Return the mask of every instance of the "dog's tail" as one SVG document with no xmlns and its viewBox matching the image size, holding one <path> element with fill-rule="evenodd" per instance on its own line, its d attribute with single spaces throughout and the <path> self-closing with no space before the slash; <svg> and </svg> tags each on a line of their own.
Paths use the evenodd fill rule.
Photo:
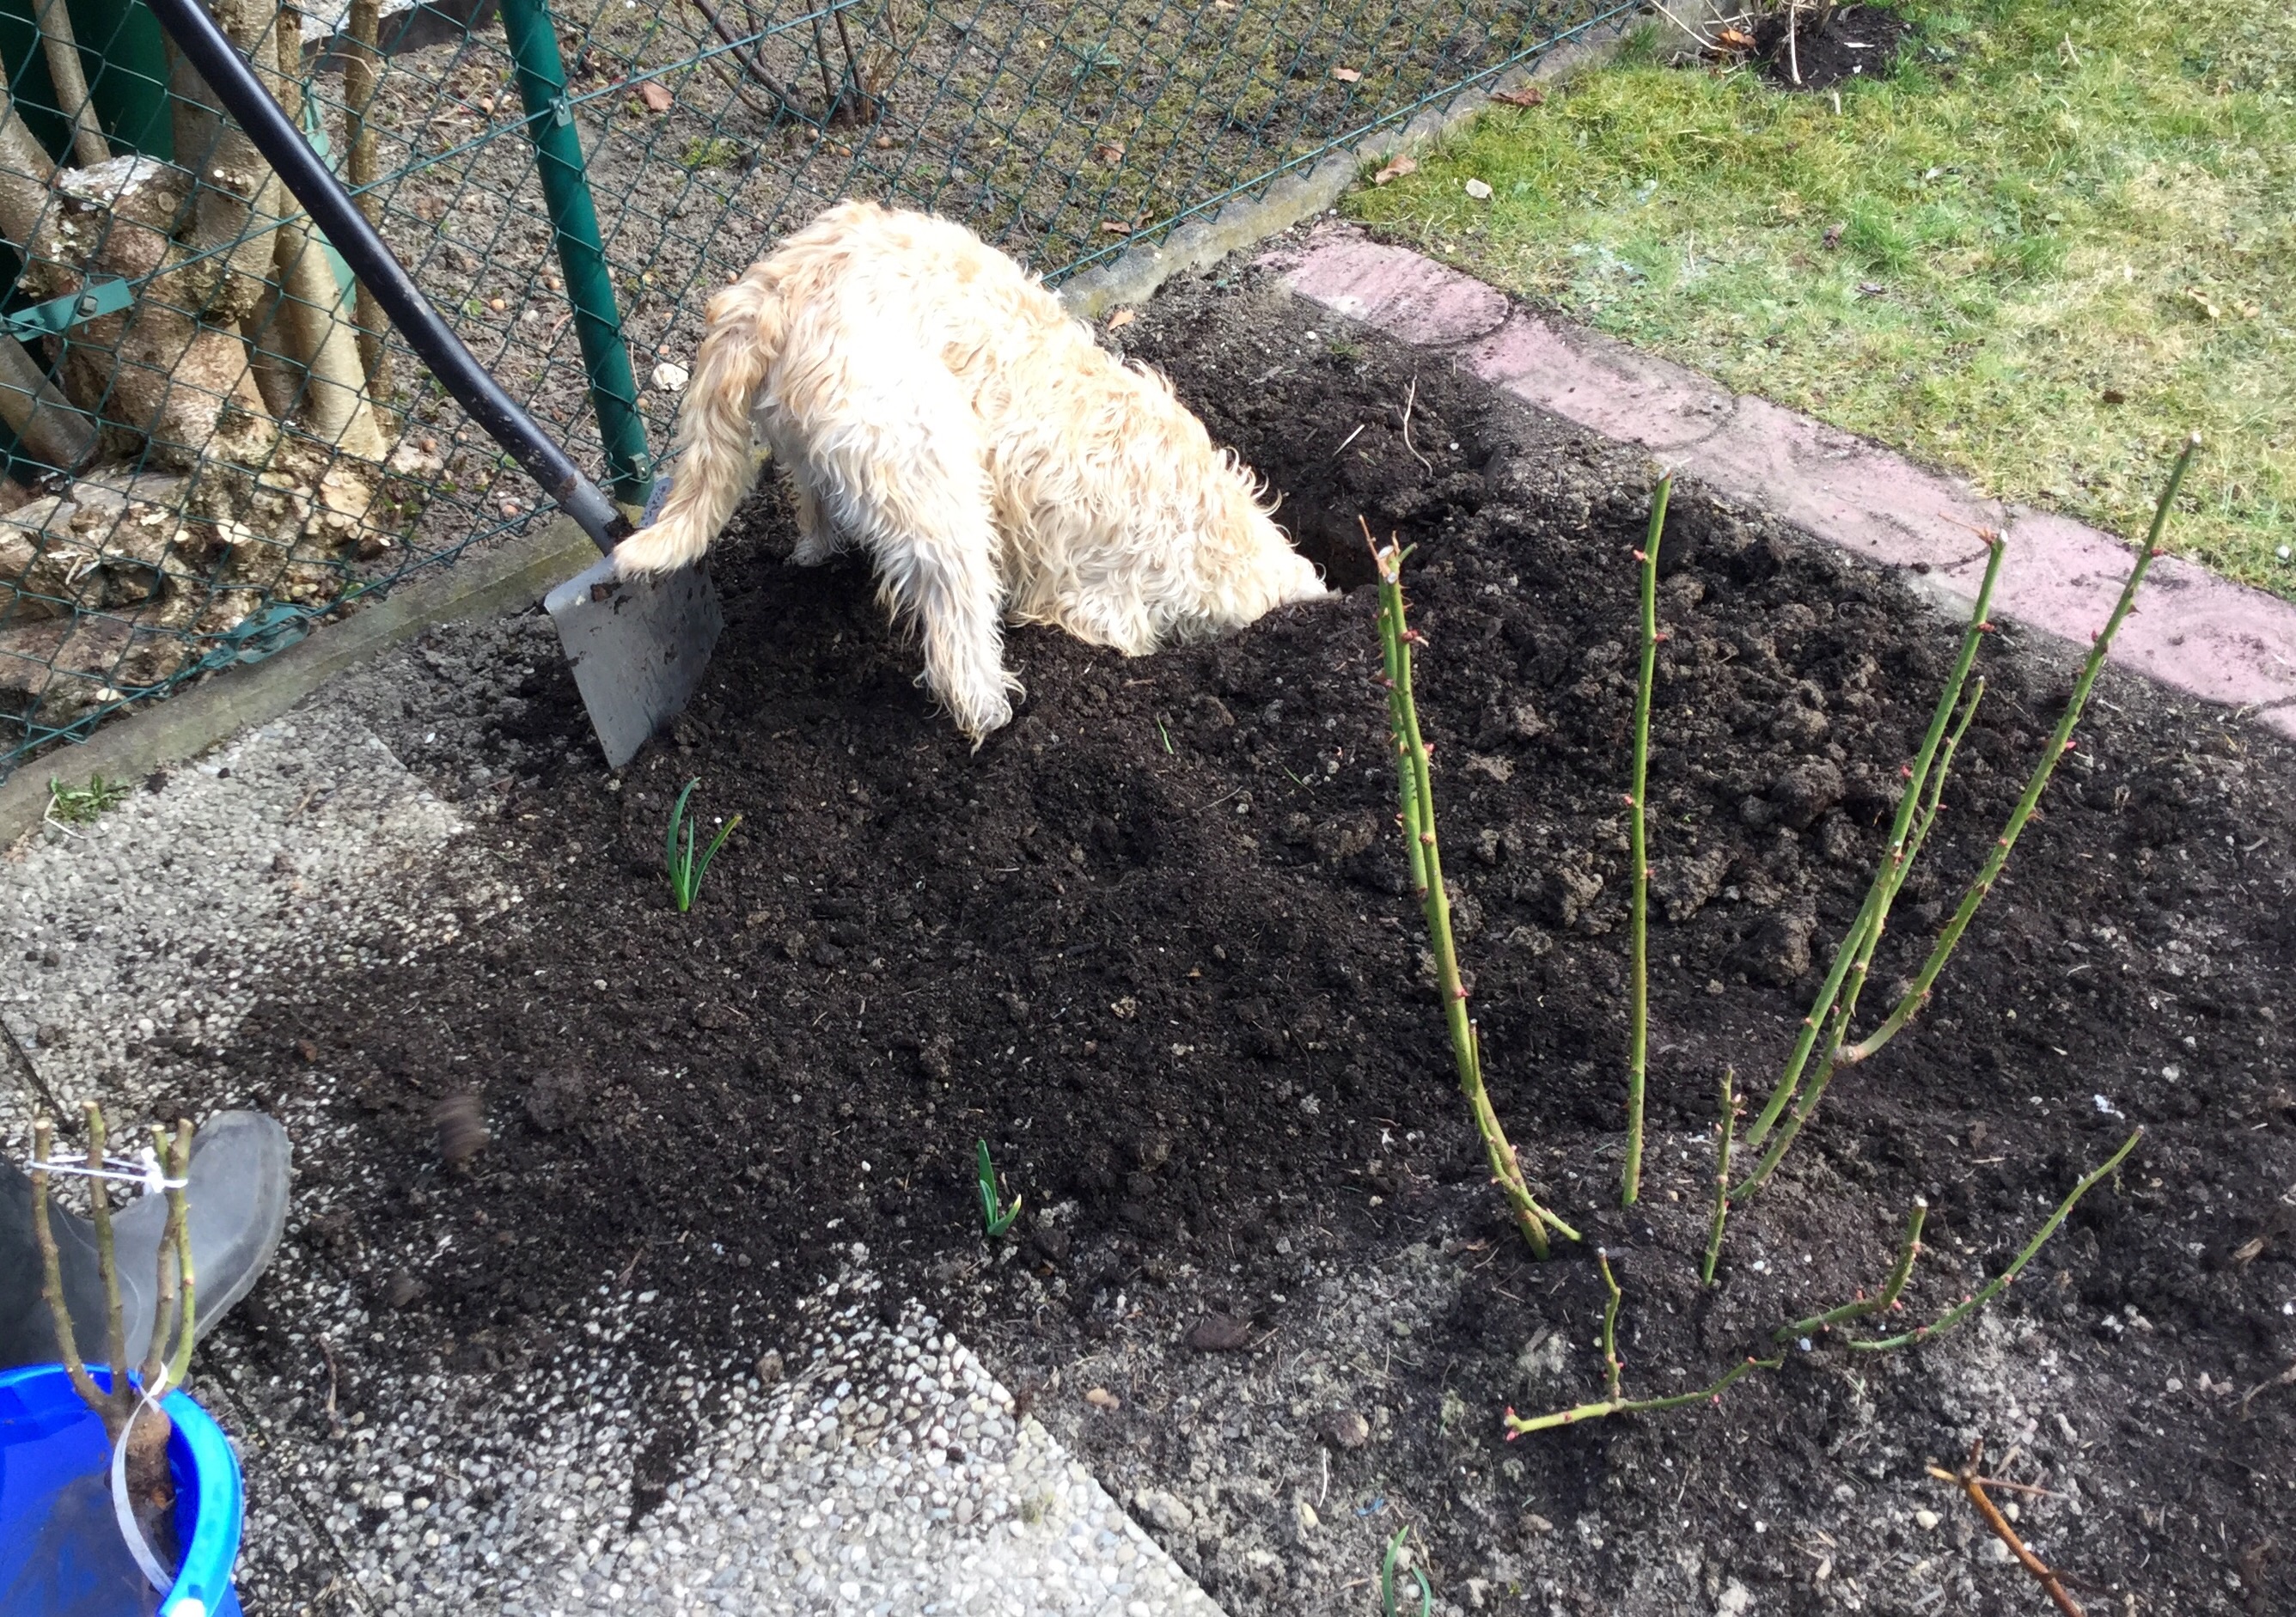
<svg viewBox="0 0 2296 1617">
<path fill-rule="evenodd" d="M 754 485 L 759 464 L 753 451 L 752 410 L 782 345 L 784 310 L 778 288 L 758 267 L 713 298 L 708 307 L 708 324 L 681 411 L 675 447 L 676 460 L 672 488 L 657 521 L 619 545 L 614 552 L 618 572 L 624 578 L 668 572 L 699 559 Z"/>
</svg>

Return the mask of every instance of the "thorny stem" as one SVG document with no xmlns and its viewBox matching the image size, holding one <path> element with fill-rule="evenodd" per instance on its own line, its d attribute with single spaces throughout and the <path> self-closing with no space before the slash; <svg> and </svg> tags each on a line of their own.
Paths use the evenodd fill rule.
<svg viewBox="0 0 2296 1617">
<path fill-rule="evenodd" d="M 1415 778 L 1404 738 L 1406 728 L 1401 709 L 1399 658 L 1400 639 L 1389 632 L 1385 598 L 1383 592 L 1379 618 L 1382 637 L 1384 687 L 1388 693 L 1391 735 L 1398 777 L 1398 792 L 1411 882 L 1414 897 L 1423 904 L 1428 888 L 1421 844 L 1414 830 L 1417 819 Z M 1378 551 L 1365 520 L 1358 517 L 1367 545 L 1376 557 Z M 1398 569 L 1402 556 L 1396 558 Z"/>
<path fill-rule="evenodd" d="M 94 1101 L 83 1104 L 88 1139 L 87 1158 L 92 1219 L 96 1240 L 100 1278 L 107 1301 L 105 1360 L 111 1370 L 112 1386 L 116 1389 L 124 1384 L 126 1374 L 123 1314 L 116 1264 L 116 1249 L 111 1215 L 109 1186 L 102 1173 L 105 1164 L 107 1133 L 102 1109 Z"/>
<path fill-rule="evenodd" d="M 1657 1412 L 1718 1399 L 1721 1391 L 1756 1368 L 1776 1369 L 1783 1364 L 1783 1358 L 1749 1358 L 1730 1369 L 1711 1384 L 1696 1391 L 1645 1399 L 1609 1399 L 1527 1419 L 1518 1416 L 1510 1407 L 1505 1414 L 1508 1441 L 1523 1433 L 1566 1426 L 1613 1415 Z"/>
<path fill-rule="evenodd" d="M 2201 440 L 2194 433 L 2180 453 L 2158 504 L 2149 533 L 2107 623 L 2095 636 L 2069 702 L 2004 831 L 1914 983 L 1887 1020 L 1859 1043 L 1840 1052 L 1839 1061 L 1852 1065 L 1874 1055 L 1919 1012 L 1974 914 L 1989 891 L 2063 754 L 2071 748 L 2070 736 L 2112 644 L 2128 613 L 2158 551 L 2166 521 Z"/>
<path fill-rule="evenodd" d="M 62 1280 L 60 1254 L 51 1226 L 48 1162 L 52 1142 L 52 1127 L 47 1119 L 37 1119 L 33 1129 L 32 1206 L 34 1240 L 42 1261 L 42 1296 L 53 1322 L 59 1356 L 78 1396 L 92 1408 L 105 1413 L 110 1429 L 109 1401 L 96 1386 L 79 1353 Z"/>
<path fill-rule="evenodd" d="M 1973 1446 L 1968 1465 L 1956 1473 L 1934 1465 L 1925 1467 L 1931 1476 L 1960 1486 L 1991 1530 L 2025 1569 L 2035 1577 L 2065 1617 L 2086 1617 L 2082 1608 L 2064 1588 L 2059 1578 L 2030 1550 L 1984 1491 L 1988 1480 L 1978 1475 L 1983 1446 L 1981 1439 Z"/>
<path fill-rule="evenodd" d="M 1642 648 L 1635 723 L 1629 805 L 1630 867 L 1630 993 L 1626 1146 L 1622 1181 L 1622 1203 L 1631 1208 L 1639 1196 L 1644 1139 L 1647 1038 L 1647 868 L 1645 801 L 1651 710 L 1658 637 L 1655 612 L 1655 591 L 1659 550 L 1672 481 L 1671 473 L 1660 479 L 1654 494 L 1645 545 L 1638 558 L 1641 562 L 1640 604 Z"/>
<path fill-rule="evenodd" d="M 1849 973 L 1828 1022 L 1818 1067 L 1808 1079 L 1784 1125 L 1777 1133 L 1740 1192 L 1747 1194 L 1762 1185 L 1814 1112 L 1841 1063 L 1841 1044 L 1849 1029 L 1881 937 L 1886 930 L 1888 915 L 1939 813 L 1942 792 L 1958 749 L 1986 690 L 1986 681 L 1980 677 L 1974 683 L 1958 724 L 1947 739 L 1930 774 L 1926 794 L 1902 855 L 1890 862 L 1888 887 L 1865 931 Z"/>
<path fill-rule="evenodd" d="M 1621 1398 L 1623 1364 L 1616 1350 L 1616 1325 L 1622 1301 L 1622 1293 L 1609 1265 L 1606 1250 L 1598 1249 L 1596 1256 L 1600 1272 L 1608 1293 L 1603 1325 L 1601 1344 L 1605 1364 L 1606 1396 L 1613 1401 Z"/>
<path fill-rule="evenodd" d="M 1710 1238 L 1702 1269 L 1702 1284 L 1712 1286 L 1729 1208 L 1728 1178 L 1737 1107 L 1734 1070 L 1725 1068 L 1719 1085 L 1720 1115 L 1714 1185 L 1714 1202 Z"/>
<path fill-rule="evenodd" d="M 1923 784 L 1965 684 L 1983 633 L 1988 629 L 1987 613 L 2006 552 L 1999 537 L 1988 534 L 1989 555 L 1968 629 L 1918 752 L 1906 772 L 1906 781 L 1891 827 L 1883 865 L 1876 873 L 1856 921 L 1837 948 L 1829 973 L 1813 1002 L 1780 1079 L 1742 1144 L 1749 1149 L 1761 1147 L 1798 1088 L 1807 1065 L 1868 929 L 1879 916 L 1892 874 L 1903 856 Z"/>
<path fill-rule="evenodd" d="M 1853 1351 L 1870 1352 L 1890 1351 L 1930 1339 L 1950 1330 L 2005 1290 L 2055 1232 L 2088 1191 L 2120 1167 L 2144 1134 L 2139 1127 L 2111 1157 L 2086 1177 L 2070 1192 L 2010 1265 L 1983 1288 L 1931 1324 L 1891 1338 L 1852 1342 L 1849 1345 Z"/>
<path fill-rule="evenodd" d="M 1910 1214 L 1906 1235 L 1894 1267 L 1880 1293 L 1871 1300 L 1863 1297 L 1813 1317 L 1778 1328 L 1773 1338 L 1782 1342 L 1811 1334 L 1875 1312 L 1886 1312 L 1895 1308 L 1922 1247 L 1920 1239 L 1928 1210 L 1926 1200 L 1916 1197 Z"/>
<path fill-rule="evenodd" d="M 1513 1207 L 1517 1226 L 1536 1256 L 1547 1256 L 1549 1227 L 1574 1243 L 1581 1238 L 1575 1230 L 1541 1205 L 1530 1193 L 1516 1156 L 1489 1102 L 1482 1076 L 1478 1034 L 1470 1018 L 1457 963 L 1436 831 L 1428 748 L 1422 735 L 1412 694 L 1410 642 L 1399 579 L 1402 551 L 1392 544 L 1373 549 L 1380 577 L 1381 608 L 1379 622 L 1390 677 L 1390 715 L 1409 783 L 1402 803 L 1406 841 L 1418 851 L 1422 899 L 1461 1088 L 1469 1101 L 1494 1178 Z"/>
</svg>

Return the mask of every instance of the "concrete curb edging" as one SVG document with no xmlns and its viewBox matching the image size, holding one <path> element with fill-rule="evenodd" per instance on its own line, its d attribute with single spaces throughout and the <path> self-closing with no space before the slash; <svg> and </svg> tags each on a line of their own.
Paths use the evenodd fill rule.
<svg viewBox="0 0 2296 1617">
<path fill-rule="evenodd" d="M 332 677 L 437 624 L 528 604 L 596 560 L 595 546 L 569 520 L 561 517 L 538 530 L 396 591 L 335 624 L 325 625 L 254 669 L 212 680 L 102 726 L 90 739 L 20 765 L 0 786 L 0 850 L 39 823 L 47 809 L 50 776 L 133 780 L 195 755 L 238 733 L 275 718 Z"/>
<path fill-rule="evenodd" d="M 1640 7 L 1626 14 L 1584 24 L 1542 49 L 1529 62 L 1423 110 L 1405 123 L 1375 132 L 1352 149 L 1331 153 L 1305 171 L 1294 170 L 1275 180 L 1259 198 L 1235 197 L 1212 215 L 1184 223 L 1160 242 L 1131 249 L 1107 265 L 1078 274 L 1058 288 L 1058 295 L 1072 316 L 1092 322 L 1118 306 L 1144 303 L 1172 275 L 1206 268 L 1332 209 L 1365 167 L 1423 150 L 1445 134 L 1464 125 L 1491 104 L 1492 93 L 1534 82 L 1549 82 L 1614 52 L 1633 28 L 1647 19 Z"/>
<path fill-rule="evenodd" d="M 1734 395 L 1710 379 L 1596 333 L 1540 318 L 1497 290 L 1408 250 L 1381 244 L 1353 226 L 1324 223 L 1297 250 L 1266 253 L 1259 263 L 1281 273 L 1294 293 L 1432 353 L 1530 403 L 1610 439 L 1640 444 L 1664 462 L 1866 559 L 1913 572 L 1926 592 L 1966 616 L 1982 571 L 1981 527 L 2006 533 L 2010 547 L 1996 596 L 1997 613 L 2082 644 L 2108 617 L 2134 555 L 2125 541 L 2060 515 L 1988 499 L 1961 480 L 1927 470 L 1874 444 L 1754 397 Z M 2278 733 L 2296 739 L 2296 605 L 2164 556 L 2112 648 L 2112 661 L 2182 693 L 2242 710 Z"/>
</svg>

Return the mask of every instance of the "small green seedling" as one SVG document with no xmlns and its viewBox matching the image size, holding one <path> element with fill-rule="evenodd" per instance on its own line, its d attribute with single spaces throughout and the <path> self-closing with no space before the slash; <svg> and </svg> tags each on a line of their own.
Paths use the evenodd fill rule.
<svg viewBox="0 0 2296 1617">
<path fill-rule="evenodd" d="M 742 818 L 738 813 L 722 825 L 716 835 L 696 857 L 694 826 L 686 817 L 687 800 L 699 783 L 697 777 L 685 784 L 674 805 L 666 841 L 666 865 L 676 907 L 680 913 L 688 912 L 710 863 Z"/>
<path fill-rule="evenodd" d="M 1009 1230 L 1021 1210 L 1022 1199 L 1016 1196 L 1008 1206 L 1004 1204 L 998 1188 L 997 1177 L 986 1140 L 977 1140 L 977 1177 L 986 1235 L 991 1240 L 1002 1238 Z"/>
<path fill-rule="evenodd" d="M 734 142 L 723 138 L 696 138 L 687 143 L 680 156 L 681 165 L 690 170 L 699 170 L 706 168 L 735 168 L 741 165 L 742 150 Z"/>
<path fill-rule="evenodd" d="M 130 786 L 116 782 L 107 782 L 101 775 L 94 775 L 83 787 L 70 787 L 53 776 L 50 781 L 51 800 L 46 814 L 51 819 L 78 825 L 90 824 L 119 804 L 130 794 Z"/>
<path fill-rule="evenodd" d="M 1406 1524 L 1388 1540 L 1381 1571 L 1381 1588 L 1384 1617 L 1398 1617 L 1398 1610 L 1395 1590 L 1396 1564 L 1410 1527 Z M 1405 1569 L 1417 1583 L 1421 1606 L 1420 1617 L 1428 1617 L 1431 1610 L 1431 1588 L 1423 1571 L 1415 1564 Z"/>
</svg>

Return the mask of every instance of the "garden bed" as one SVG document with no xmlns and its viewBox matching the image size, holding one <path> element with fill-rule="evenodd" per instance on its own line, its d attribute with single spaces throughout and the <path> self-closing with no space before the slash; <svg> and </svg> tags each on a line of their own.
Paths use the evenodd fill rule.
<svg viewBox="0 0 2296 1617">
<path fill-rule="evenodd" d="M 1654 748 L 1652 1145 L 1641 1210 L 1614 1211 L 1624 1079 L 1625 780 L 1645 464 L 1246 276 L 1173 289 L 1118 333 L 1280 490 L 1300 542 L 1349 587 L 1369 577 L 1356 519 L 1406 539 L 1439 808 L 1493 1093 L 1536 1187 L 1589 1238 L 1537 1265 L 1508 1232 L 1459 1099 L 1402 867 L 1369 591 L 1281 614 L 1234 638 L 1129 662 L 1038 629 L 1011 636 L 1027 702 L 977 754 L 931 710 L 856 561 L 793 570 L 781 497 L 753 501 L 716 562 L 728 628 L 693 710 L 618 781 L 603 773 L 545 625 L 438 632 L 422 655 L 463 712 L 406 739 L 405 756 L 468 812 L 524 897 L 442 950 L 275 988 L 250 1017 L 224 1088 L 354 1128 L 368 1159 L 305 1161 L 304 1184 L 336 1209 L 281 1258 L 373 1311 L 376 1340 L 344 1346 L 347 1399 L 388 1423 L 393 1367 L 441 1364 L 509 1392 L 586 1350 L 573 1320 L 603 1285 L 660 1292 L 642 1354 L 758 1352 L 854 1253 L 949 1319 L 1232 1612 L 1365 1611 L 1378 1540 L 1411 1521 L 1453 1609 L 1597 1612 L 2034 1610 L 2040 1593 L 1923 1464 L 1956 1464 L 1972 1439 L 2027 1482 L 2023 1523 L 2097 1612 L 2276 1611 L 2296 1592 L 2296 1390 L 2240 1397 L 2296 1358 L 2296 1096 L 2288 1075 L 2296 754 L 2259 730 L 2110 670 L 2047 802 L 1920 1024 L 1834 1091 L 1776 1184 L 1739 1210 L 1718 1289 L 1698 1289 L 1719 1071 L 1761 1096 L 1877 857 L 1889 807 L 1959 634 L 1901 583 L 1685 487 L 1667 530 Z M 1928 1347 L 1857 1362 L 1822 1342 L 1702 1408 L 1502 1442 L 1500 1419 L 1598 1395 L 1596 1244 L 1615 1254 L 1629 1390 L 1696 1387 L 1791 1320 L 1879 1282 L 1915 1196 L 1932 1204 L 1907 1322 L 1935 1316 L 1998 1268 L 2135 1122 L 2148 1137 L 1987 1317 Z M 1882 985 L 1908 972 L 1993 836 L 2071 684 L 2070 651 L 2005 625 L 1985 645 L 1986 697 L 1877 967 Z M 692 776 L 703 816 L 744 815 L 690 915 L 672 911 L 660 863 L 670 800 Z M 972 1175 L 977 1137 L 1029 1205 L 1006 1249 L 983 1248 Z M 494 1139 L 464 1170 L 440 1166 L 432 1109 L 457 1091 L 480 1096 Z M 258 1300 L 234 1346 L 300 1382 L 309 1367 Z M 639 1511 L 678 1474 L 684 1428 L 667 1420 L 643 1452 Z"/>
</svg>

